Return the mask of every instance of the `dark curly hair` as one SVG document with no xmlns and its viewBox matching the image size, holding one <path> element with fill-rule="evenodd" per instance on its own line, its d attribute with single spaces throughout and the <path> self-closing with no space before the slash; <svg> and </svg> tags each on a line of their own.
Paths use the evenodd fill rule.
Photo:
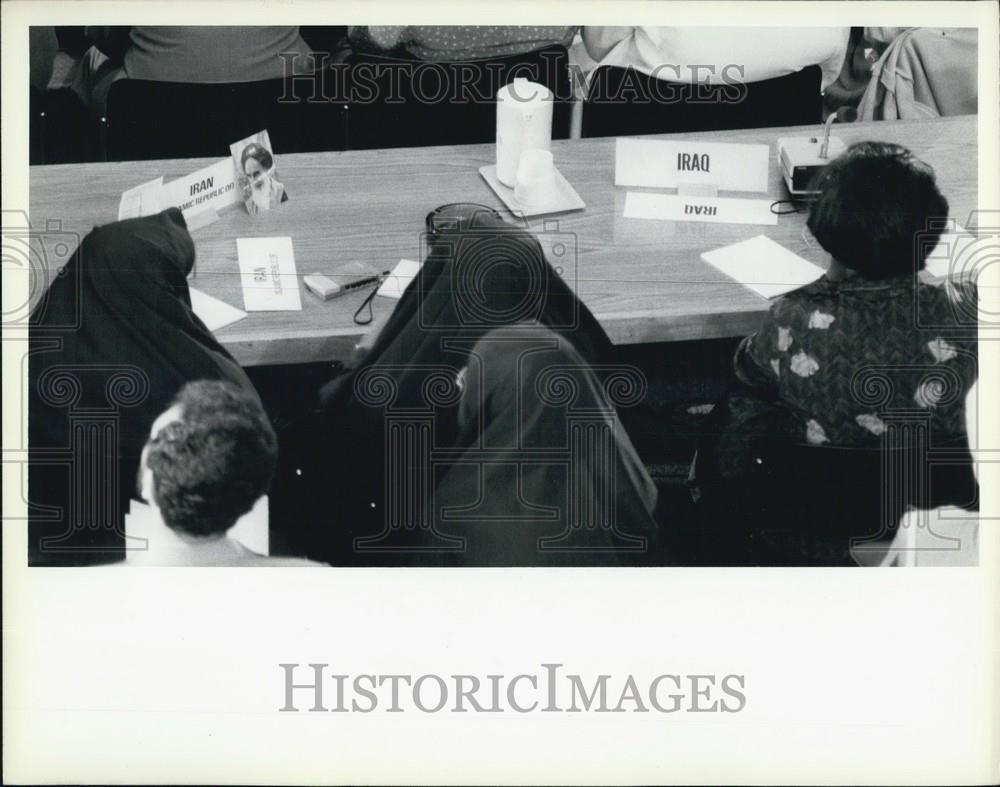
<svg viewBox="0 0 1000 787">
<path fill-rule="evenodd" d="M 164 426 L 147 445 L 147 465 L 152 473 L 154 498 L 166 524 L 173 530 L 196 537 L 219 535 L 225 532 L 267 492 L 274 473 L 277 456 L 277 438 L 258 399 L 229 382 L 199 381 L 186 384 L 172 403 L 180 408 L 180 419 Z"/>
<path fill-rule="evenodd" d="M 807 226 L 823 248 L 842 264 L 869 279 L 880 279 L 920 271 L 941 232 L 942 220 L 948 217 L 949 204 L 937 187 L 933 170 L 903 146 L 879 142 L 860 142 L 853 145 L 823 170 L 816 183 L 820 194 L 810 210 Z"/>
</svg>

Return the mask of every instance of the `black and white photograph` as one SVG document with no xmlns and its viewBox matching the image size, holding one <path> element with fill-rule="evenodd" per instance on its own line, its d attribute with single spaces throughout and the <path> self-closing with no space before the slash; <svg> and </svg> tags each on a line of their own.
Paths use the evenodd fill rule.
<svg viewBox="0 0 1000 787">
<path fill-rule="evenodd" d="M 270 3 L 234 15 L 232 5 L 4 2 L 4 597 L 5 781 L 16 783 L 984 783 L 1000 777 L 996 644 L 996 346 L 999 241 L 997 3 L 566 3 L 545 5 Z M 41 684 L 83 651 L 94 681 Z M 157 770 L 173 741 L 186 765 Z M 38 658 L 44 630 L 65 644 Z M 70 729 L 107 723 L 112 740 Z M 829 701 L 790 710 L 801 691 Z M 163 741 L 142 743 L 158 724 Z"/>
<path fill-rule="evenodd" d="M 273 151 L 271 147 L 268 134 L 266 130 L 230 145 L 239 184 L 247 211 L 251 215 L 268 210 L 288 200 L 288 195 L 278 177 Z"/>
</svg>

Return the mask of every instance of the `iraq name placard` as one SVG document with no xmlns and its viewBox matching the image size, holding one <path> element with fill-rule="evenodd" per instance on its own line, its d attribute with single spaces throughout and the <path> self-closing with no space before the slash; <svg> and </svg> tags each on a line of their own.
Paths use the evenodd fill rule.
<svg viewBox="0 0 1000 787">
<path fill-rule="evenodd" d="M 713 186 L 720 190 L 748 192 L 767 192 L 770 148 L 764 144 L 717 143 L 697 141 L 618 138 L 616 142 L 615 185 L 628 187 L 677 188 L 689 185 Z"/>
</svg>

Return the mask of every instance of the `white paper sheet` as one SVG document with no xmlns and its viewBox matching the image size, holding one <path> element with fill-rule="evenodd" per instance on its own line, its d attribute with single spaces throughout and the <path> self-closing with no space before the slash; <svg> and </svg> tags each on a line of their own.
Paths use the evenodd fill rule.
<svg viewBox="0 0 1000 787">
<path fill-rule="evenodd" d="M 701 222 L 767 225 L 776 225 L 778 217 L 770 210 L 771 200 L 672 195 L 640 192 L 627 192 L 624 208 L 624 217 L 630 218 Z"/>
<path fill-rule="evenodd" d="M 214 332 L 230 324 L 248 316 L 246 312 L 230 305 L 223 301 L 194 288 L 189 288 L 193 311 L 205 324 L 210 331 Z"/>
<path fill-rule="evenodd" d="M 758 235 L 753 238 L 703 253 L 702 259 L 728 276 L 766 298 L 772 298 L 798 288 L 820 277 L 824 272 L 822 268 L 795 254 L 764 235 Z"/>
<path fill-rule="evenodd" d="M 401 298 L 404 291 L 420 270 L 421 262 L 406 259 L 401 259 L 390 274 L 383 282 L 377 291 L 377 295 L 397 299 Z"/>
<path fill-rule="evenodd" d="M 237 248 L 246 311 L 297 311 L 302 309 L 291 237 L 268 237 L 264 238 L 237 238 Z"/>
<path fill-rule="evenodd" d="M 121 197 L 118 212 L 118 221 L 152 215 L 161 212 L 161 203 L 160 192 L 163 182 L 163 175 L 146 182 L 124 192 Z"/>
</svg>

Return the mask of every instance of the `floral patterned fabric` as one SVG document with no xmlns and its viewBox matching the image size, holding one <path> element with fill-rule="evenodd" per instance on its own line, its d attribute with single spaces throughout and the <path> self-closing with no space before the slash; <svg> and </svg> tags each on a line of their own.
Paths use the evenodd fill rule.
<svg viewBox="0 0 1000 787">
<path fill-rule="evenodd" d="M 928 424 L 932 444 L 965 443 L 964 397 L 977 377 L 976 296 L 974 285 L 937 285 L 911 274 L 888 279 L 871 280 L 855 277 L 836 282 L 823 277 L 776 300 L 762 329 L 743 340 L 735 355 L 735 373 L 744 384 L 773 393 L 796 414 L 802 439 L 807 444 L 864 447 L 876 447 L 892 425 Z"/>
</svg>

